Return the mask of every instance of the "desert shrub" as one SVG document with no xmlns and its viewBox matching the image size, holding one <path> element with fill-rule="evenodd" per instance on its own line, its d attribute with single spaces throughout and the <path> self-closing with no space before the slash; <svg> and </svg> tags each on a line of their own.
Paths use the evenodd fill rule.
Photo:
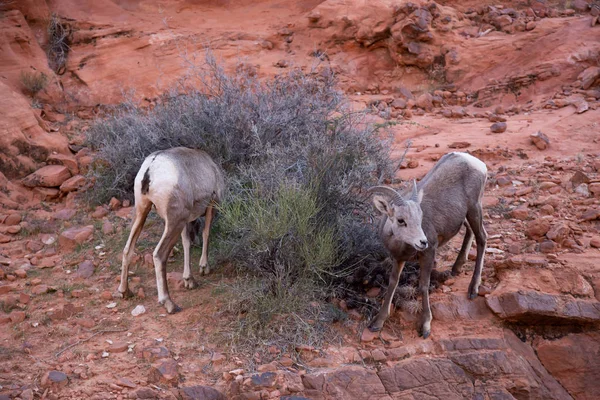
<svg viewBox="0 0 600 400">
<path fill-rule="evenodd" d="M 48 41 L 46 49 L 49 65 L 57 74 L 62 74 L 64 71 L 68 55 L 70 49 L 69 42 L 70 31 L 68 25 L 64 24 L 56 14 L 52 14 L 48 21 L 47 29 Z"/>
<path fill-rule="evenodd" d="M 255 338 L 243 342 L 259 344 L 276 341 L 286 346 L 293 346 L 305 336 L 301 332 L 324 333 L 323 322 L 337 319 L 323 301 L 344 291 L 358 269 L 368 275 L 369 269 L 382 263 L 387 255 L 375 233 L 368 224 L 371 208 L 362 194 L 367 187 L 391 178 L 394 172 L 389 157 L 389 139 L 376 128 L 366 123 L 363 114 L 352 112 L 337 89 L 334 74 L 326 69 L 304 73 L 296 69 L 264 82 L 241 69 L 236 75 L 227 75 L 209 55 L 206 68 L 191 75 L 172 92 L 160 99 L 151 111 L 141 109 L 129 102 L 114 109 L 88 131 L 88 138 L 97 155 L 91 173 L 97 182 L 90 192 L 90 201 L 103 202 L 114 196 L 131 199 L 134 178 L 144 158 L 152 152 L 176 146 L 204 148 L 227 173 L 228 195 L 220 206 L 214 233 L 212 257 L 234 264 L 242 275 L 235 285 L 235 297 L 227 307 L 238 329 L 224 329 L 232 344 L 242 338 Z"/>
<path fill-rule="evenodd" d="M 48 77 L 45 73 L 41 72 L 27 71 L 22 71 L 20 75 L 20 81 L 24 89 L 30 94 L 34 96 L 46 87 L 48 82 Z"/>
</svg>

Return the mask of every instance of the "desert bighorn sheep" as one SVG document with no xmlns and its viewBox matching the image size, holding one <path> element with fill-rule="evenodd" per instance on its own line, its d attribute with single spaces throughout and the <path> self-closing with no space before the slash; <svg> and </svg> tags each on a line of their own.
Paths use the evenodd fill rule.
<svg viewBox="0 0 600 400">
<path fill-rule="evenodd" d="M 165 222 L 164 232 L 153 254 L 157 285 L 159 303 L 165 306 L 168 313 L 173 313 L 181 309 L 170 298 L 167 285 L 166 263 L 170 253 L 181 234 L 184 252 L 184 270 L 183 274 L 184 286 L 190 290 L 197 286 L 190 269 L 190 245 L 195 236 L 194 221 L 200 217 L 205 216 L 205 224 L 202 236 L 203 242 L 200 263 L 200 274 L 209 274 L 209 268 L 207 260 L 209 232 L 213 216 L 214 208 L 221 200 L 225 186 L 223 174 L 208 154 L 203 151 L 181 147 L 177 147 L 167 150 L 154 152 L 145 159 L 135 179 L 134 187 L 135 205 L 135 217 L 130 234 L 123 252 L 121 279 L 117 295 L 128 298 L 131 294 L 128 288 L 128 269 L 136 242 L 140 234 L 147 216 L 154 204 L 159 215 Z"/>
<path fill-rule="evenodd" d="M 466 232 L 461 249 L 452 268 L 452 274 L 457 275 L 465 262 L 474 236 L 477 244 L 477 254 L 475 268 L 468 290 L 468 296 L 471 300 L 477 297 L 480 283 L 487 237 L 483 224 L 482 198 L 487 177 L 487 168 L 483 162 L 467 153 L 453 152 L 443 156 L 418 184 L 414 180 L 411 194 L 402 195 L 391 188 L 384 186 L 377 186 L 369 189 L 369 194 L 376 194 L 373 198 L 373 205 L 383 216 L 379 226 L 380 237 L 396 263 L 390 275 L 388 288 L 381 308 L 376 318 L 369 327 L 373 331 L 381 330 L 390 312 L 391 303 L 406 261 L 417 256 L 420 266 L 420 276 L 419 289 L 422 295 L 422 324 L 419 328 L 419 333 L 425 338 L 429 337 L 432 317 L 429 301 L 429 285 L 437 248 L 445 244 L 459 232 L 462 225 L 466 226 Z"/>
</svg>

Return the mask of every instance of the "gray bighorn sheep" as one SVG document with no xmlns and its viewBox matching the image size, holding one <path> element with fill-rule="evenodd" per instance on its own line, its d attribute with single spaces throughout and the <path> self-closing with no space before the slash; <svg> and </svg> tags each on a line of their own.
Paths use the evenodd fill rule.
<svg viewBox="0 0 600 400">
<path fill-rule="evenodd" d="M 225 186 L 223 174 L 208 154 L 201 150 L 177 147 L 166 150 L 154 152 L 145 159 L 135 179 L 134 187 L 135 205 L 135 217 L 129 237 L 123 252 L 121 279 L 117 294 L 121 297 L 129 297 L 131 293 L 128 288 L 128 269 L 136 242 L 140 234 L 147 216 L 154 204 L 159 215 L 165 222 L 164 232 L 153 254 L 158 292 L 158 300 L 166 309 L 169 314 L 181 310 L 170 298 L 167 285 L 166 266 L 169 255 L 181 234 L 184 252 L 184 271 L 183 275 L 184 285 L 189 290 L 197 286 L 190 269 L 190 245 L 196 235 L 195 222 L 199 217 L 205 216 L 205 225 L 202 235 L 203 243 L 200 264 L 200 274 L 209 274 L 207 258 L 209 233 L 215 206 L 221 201 Z"/>
<path fill-rule="evenodd" d="M 388 288 L 381 308 L 376 318 L 369 327 L 373 331 L 381 330 L 390 312 L 391 303 L 405 262 L 417 256 L 420 266 L 420 276 L 419 289 L 422 295 L 422 324 L 419 328 L 419 333 L 425 338 L 429 337 L 432 317 L 430 308 L 428 291 L 437 248 L 445 244 L 460 231 L 462 224 L 467 228 L 460 252 L 452 268 L 452 274 L 457 275 L 466 261 L 474 236 L 477 247 L 477 253 L 475 269 L 468 290 L 468 296 L 471 300 L 477 297 L 480 283 L 487 237 L 483 224 L 482 198 L 487 177 L 487 168 L 483 162 L 467 153 L 453 152 L 443 156 L 418 184 L 414 180 L 411 193 L 402 195 L 387 186 L 377 186 L 369 189 L 369 194 L 376 194 L 373 198 L 373 205 L 383 216 L 379 226 L 380 237 L 396 263 L 390 275 Z"/>
</svg>

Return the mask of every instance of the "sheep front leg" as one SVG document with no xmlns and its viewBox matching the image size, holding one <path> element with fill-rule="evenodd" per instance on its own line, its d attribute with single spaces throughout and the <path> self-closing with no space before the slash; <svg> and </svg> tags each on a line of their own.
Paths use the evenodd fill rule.
<svg viewBox="0 0 600 400">
<path fill-rule="evenodd" d="M 421 326 L 419 329 L 419 335 L 426 339 L 431 334 L 431 327 L 432 315 L 430 307 L 429 293 L 430 277 L 434 264 L 436 251 L 434 247 L 424 252 L 419 253 L 420 273 L 419 287 L 422 297 L 422 319 Z"/>
<path fill-rule="evenodd" d="M 401 262 L 397 262 L 396 266 L 393 267 L 389 278 L 389 282 L 384 301 L 378 314 L 375 320 L 369 327 L 372 332 L 376 332 L 381 330 L 391 311 L 391 305 L 396 289 L 398 285 L 401 274 L 405 264 L 402 260 Z"/>
<path fill-rule="evenodd" d="M 177 312 L 182 309 L 171 300 L 168 290 L 166 268 L 168 257 L 185 225 L 185 221 L 170 222 L 168 218 L 165 222 L 165 230 L 160 240 L 158 245 L 153 254 L 154 261 L 158 295 L 158 302 L 164 306 L 169 314 Z"/>
</svg>

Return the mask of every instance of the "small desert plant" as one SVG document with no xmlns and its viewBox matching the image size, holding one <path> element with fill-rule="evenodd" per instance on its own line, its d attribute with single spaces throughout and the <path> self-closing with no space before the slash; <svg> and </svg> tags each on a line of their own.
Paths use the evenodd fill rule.
<svg viewBox="0 0 600 400">
<path fill-rule="evenodd" d="M 224 329 L 232 345 L 254 342 L 265 343 L 275 340 L 290 347 L 307 335 L 314 341 L 322 340 L 326 330 L 321 321 L 336 319 L 325 301 L 336 292 L 336 287 L 352 280 L 352 273 L 367 263 L 371 266 L 381 262 L 387 256 L 379 239 L 367 223 L 372 208 L 363 194 L 367 187 L 393 178 L 394 165 L 389 158 L 389 144 L 377 128 L 365 123 L 362 114 L 352 112 L 336 88 L 335 75 L 328 69 L 306 73 L 295 69 L 264 82 L 242 69 L 235 75 L 228 75 L 209 55 L 206 68 L 187 77 L 186 82 L 160 100 L 152 111 L 142 110 L 129 101 L 89 129 L 89 142 L 98 152 L 91 174 L 96 178 L 96 186 L 89 192 L 91 201 L 103 202 L 114 196 L 130 199 L 134 178 L 144 158 L 152 152 L 177 146 L 197 147 L 206 150 L 227 173 L 228 194 L 220 206 L 214 234 L 212 256 L 237 267 L 240 277 L 234 285 L 235 298 L 227 307 L 238 329 Z M 190 86 L 195 80 L 201 89 Z"/>
<path fill-rule="evenodd" d="M 48 83 L 48 77 L 45 73 L 41 72 L 27 71 L 22 71 L 20 75 L 20 81 L 24 89 L 30 94 L 34 96 L 46 87 Z"/>
<path fill-rule="evenodd" d="M 70 49 L 69 44 L 69 40 L 70 32 L 69 28 L 66 24 L 62 23 L 58 15 L 53 13 L 49 19 L 47 28 L 48 40 L 47 47 L 46 49 L 49 65 L 57 74 L 62 74 L 64 71 L 68 55 Z"/>
</svg>

